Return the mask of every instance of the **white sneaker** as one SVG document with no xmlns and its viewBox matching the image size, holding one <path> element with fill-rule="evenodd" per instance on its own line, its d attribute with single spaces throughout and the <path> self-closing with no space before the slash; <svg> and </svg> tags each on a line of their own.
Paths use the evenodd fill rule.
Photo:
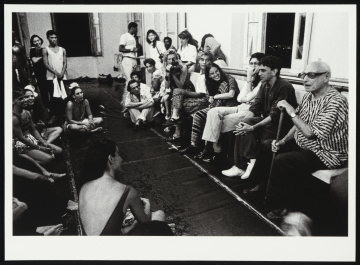
<svg viewBox="0 0 360 265">
<path fill-rule="evenodd" d="M 247 168 L 245 172 L 241 177 L 241 179 L 247 179 L 250 175 L 251 172 L 254 166 L 255 162 L 255 160 L 250 160 L 252 161 L 248 162 L 248 164 Z"/>
<path fill-rule="evenodd" d="M 234 177 L 241 176 L 245 173 L 244 172 L 242 169 L 240 169 L 234 165 L 233 167 L 228 170 L 226 170 L 222 171 L 222 174 L 228 177 Z"/>
</svg>

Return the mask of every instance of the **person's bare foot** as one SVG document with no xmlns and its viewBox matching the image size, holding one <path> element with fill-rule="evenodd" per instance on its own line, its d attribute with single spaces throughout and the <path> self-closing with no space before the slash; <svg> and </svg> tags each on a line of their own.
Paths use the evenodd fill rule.
<svg viewBox="0 0 360 265">
<path fill-rule="evenodd" d="M 103 128 L 102 127 L 98 127 L 98 128 L 91 130 L 92 133 L 99 132 L 103 131 Z"/>
<path fill-rule="evenodd" d="M 44 236 L 59 236 L 64 229 L 63 230 L 63 225 L 61 224 L 59 224 L 51 228 L 44 233 Z"/>
<path fill-rule="evenodd" d="M 67 173 L 60 174 L 56 173 L 44 172 L 44 174 L 42 174 L 48 178 L 50 178 L 54 180 L 61 178 L 67 175 L 65 174 Z"/>
</svg>

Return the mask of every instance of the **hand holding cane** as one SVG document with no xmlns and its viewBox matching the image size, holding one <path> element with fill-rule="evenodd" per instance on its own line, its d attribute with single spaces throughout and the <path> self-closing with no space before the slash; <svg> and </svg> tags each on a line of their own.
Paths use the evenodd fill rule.
<svg viewBox="0 0 360 265">
<path fill-rule="evenodd" d="M 278 142 L 280 137 L 281 129 L 284 116 L 284 108 L 281 108 L 281 111 L 279 121 L 277 133 L 276 138 L 276 142 Z M 273 155 L 270 170 L 268 181 L 267 187 L 269 187 L 270 179 L 270 177 L 272 173 L 273 165 L 276 154 L 274 151 Z M 267 199 L 268 195 L 268 190 L 267 188 L 265 199 Z"/>
</svg>

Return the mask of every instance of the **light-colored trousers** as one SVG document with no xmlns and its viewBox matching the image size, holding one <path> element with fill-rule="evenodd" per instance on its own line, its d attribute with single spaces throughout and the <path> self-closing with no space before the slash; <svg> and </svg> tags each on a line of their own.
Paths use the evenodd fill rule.
<svg viewBox="0 0 360 265">
<path fill-rule="evenodd" d="M 135 122 L 140 119 L 144 121 L 151 122 L 153 119 L 153 115 L 154 109 L 155 108 L 151 107 L 149 108 L 148 108 L 140 110 L 134 108 L 130 108 L 129 111 L 131 120 L 133 123 L 137 123 Z"/>
<path fill-rule="evenodd" d="M 127 79 L 127 83 L 131 80 L 130 75 L 133 70 L 134 66 L 138 64 L 137 63 L 136 59 L 134 59 L 127 57 L 123 57 L 123 58 L 121 63 L 123 67 L 124 73 L 125 74 Z"/>
<path fill-rule="evenodd" d="M 227 132 L 235 130 L 235 125 L 237 125 L 245 116 L 248 113 L 250 105 L 245 103 L 235 107 L 217 107 L 213 108 L 207 113 L 207 117 L 202 139 L 208 141 L 216 143 L 219 139 L 221 133 Z"/>
</svg>

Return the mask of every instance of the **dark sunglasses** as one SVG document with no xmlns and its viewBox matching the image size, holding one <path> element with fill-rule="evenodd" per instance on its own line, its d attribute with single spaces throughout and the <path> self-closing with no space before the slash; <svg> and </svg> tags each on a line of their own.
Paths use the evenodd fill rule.
<svg viewBox="0 0 360 265">
<path fill-rule="evenodd" d="M 299 73 L 298 76 L 299 78 L 304 79 L 306 75 L 307 76 L 311 79 L 313 79 L 317 76 L 327 73 L 328 72 L 322 72 L 318 73 L 312 72 L 307 72 L 309 73 L 301 72 L 303 73 Z"/>
</svg>

